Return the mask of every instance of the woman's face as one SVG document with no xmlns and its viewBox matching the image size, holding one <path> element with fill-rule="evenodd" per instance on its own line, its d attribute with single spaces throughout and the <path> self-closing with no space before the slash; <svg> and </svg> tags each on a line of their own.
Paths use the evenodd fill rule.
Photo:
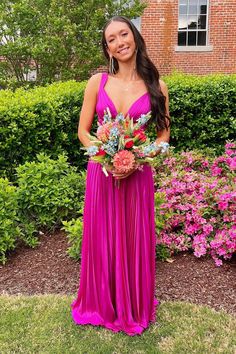
<svg viewBox="0 0 236 354">
<path fill-rule="evenodd" d="M 105 31 L 105 37 L 107 45 L 107 51 L 110 57 L 113 56 L 119 61 L 126 61 L 133 57 L 136 47 L 133 34 L 131 30 L 128 25 L 124 22 L 112 21 L 108 26 Z"/>
</svg>

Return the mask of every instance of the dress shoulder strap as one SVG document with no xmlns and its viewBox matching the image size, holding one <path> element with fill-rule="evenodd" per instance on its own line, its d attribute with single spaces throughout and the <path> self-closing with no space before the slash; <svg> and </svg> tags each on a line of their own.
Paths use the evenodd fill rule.
<svg viewBox="0 0 236 354">
<path fill-rule="evenodd" d="M 103 90 L 103 89 L 108 78 L 108 74 L 107 72 L 103 72 L 101 76 L 100 86 L 99 87 L 99 91 Z"/>
</svg>

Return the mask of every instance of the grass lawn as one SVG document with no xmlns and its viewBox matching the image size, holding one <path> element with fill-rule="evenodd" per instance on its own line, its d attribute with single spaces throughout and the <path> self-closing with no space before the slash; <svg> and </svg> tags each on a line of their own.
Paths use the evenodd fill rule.
<svg viewBox="0 0 236 354">
<path fill-rule="evenodd" d="M 115 333 L 102 327 L 94 327 L 90 325 L 78 326 L 73 323 L 70 313 L 70 303 L 74 297 L 70 296 L 50 295 L 42 295 L 40 296 L 0 296 L 0 350 L 1 354 L 10 353 L 50 353 L 54 354 L 81 353 L 115 353 L 145 353 L 188 354 L 197 353 L 201 354 L 236 353 L 236 319 L 224 312 L 217 312 L 207 307 L 181 302 L 163 302 L 157 311 L 156 323 L 151 325 L 141 336 L 130 337 L 121 332 Z"/>
</svg>

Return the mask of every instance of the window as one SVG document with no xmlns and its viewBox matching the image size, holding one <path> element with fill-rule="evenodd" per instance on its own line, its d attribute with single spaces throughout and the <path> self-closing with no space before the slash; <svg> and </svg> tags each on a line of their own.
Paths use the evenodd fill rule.
<svg viewBox="0 0 236 354">
<path fill-rule="evenodd" d="M 136 27 L 139 31 L 140 33 L 141 29 L 141 17 L 137 17 L 137 18 L 131 20 Z"/>
<path fill-rule="evenodd" d="M 178 46 L 207 46 L 208 18 L 208 0 L 179 0 L 179 11 L 178 34 Z"/>
</svg>

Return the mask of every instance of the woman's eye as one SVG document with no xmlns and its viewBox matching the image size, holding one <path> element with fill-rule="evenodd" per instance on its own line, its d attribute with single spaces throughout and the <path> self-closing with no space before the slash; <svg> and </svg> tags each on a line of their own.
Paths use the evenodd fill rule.
<svg viewBox="0 0 236 354">
<path fill-rule="evenodd" d="M 125 36 L 129 33 L 123 33 L 122 36 Z"/>
<path fill-rule="evenodd" d="M 110 43 L 115 40 L 113 39 L 111 39 L 108 41 Z"/>
</svg>

